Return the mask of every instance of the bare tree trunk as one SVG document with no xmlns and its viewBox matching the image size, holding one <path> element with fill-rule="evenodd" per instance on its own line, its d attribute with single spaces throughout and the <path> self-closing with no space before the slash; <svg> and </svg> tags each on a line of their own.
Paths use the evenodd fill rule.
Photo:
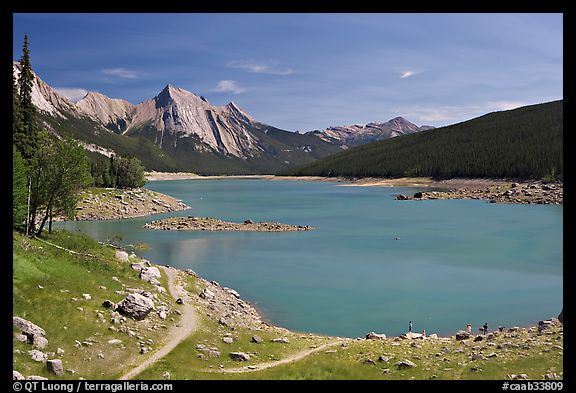
<svg viewBox="0 0 576 393">
<path fill-rule="evenodd" d="M 44 226 L 48 218 L 49 214 L 47 209 L 45 214 L 42 220 L 40 227 L 39 226 L 37 233 L 36 231 L 36 236 L 40 236 Z"/>
<path fill-rule="evenodd" d="M 27 206 L 27 211 L 26 220 L 25 227 L 26 225 L 26 229 L 25 233 L 27 237 L 29 233 L 30 208 L 30 203 L 31 187 L 31 183 L 32 179 L 30 177 L 28 184 Z"/>
<path fill-rule="evenodd" d="M 52 232 L 52 223 L 53 221 L 52 208 L 50 208 L 49 221 L 49 229 L 48 233 L 51 234 Z"/>
</svg>

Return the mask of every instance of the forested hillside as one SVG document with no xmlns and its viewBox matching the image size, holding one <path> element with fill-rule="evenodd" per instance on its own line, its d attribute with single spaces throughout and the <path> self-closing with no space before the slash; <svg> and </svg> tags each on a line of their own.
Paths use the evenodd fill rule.
<svg viewBox="0 0 576 393">
<path fill-rule="evenodd" d="M 563 179 L 563 99 L 547 103 L 528 106 L 506 111 L 492 113 L 454 125 L 403 136 L 358 147 L 325 158 L 308 165 L 298 167 L 283 173 L 298 176 L 311 175 L 315 176 L 380 177 L 428 176 L 441 178 L 460 177 L 505 178 L 548 178 Z"/>
</svg>

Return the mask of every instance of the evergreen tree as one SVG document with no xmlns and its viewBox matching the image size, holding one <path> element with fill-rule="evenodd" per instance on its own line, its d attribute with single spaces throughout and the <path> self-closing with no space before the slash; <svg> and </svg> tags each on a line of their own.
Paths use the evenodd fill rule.
<svg viewBox="0 0 576 393">
<path fill-rule="evenodd" d="M 26 216 L 27 208 L 27 184 L 26 163 L 19 152 L 13 144 L 13 188 L 12 186 L 13 194 L 13 227 L 17 228 L 18 227 L 23 226 Z"/>
<path fill-rule="evenodd" d="M 19 86 L 18 93 L 19 103 L 17 112 L 18 121 L 14 123 L 13 134 L 13 141 L 22 156 L 25 160 L 30 161 L 38 147 L 39 142 L 38 137 L 38 126 L 36 118 L 36 110 L 32 102 L 32 88 L 34 80 L 30 58 L 30 54 L 28 46 L 28 38 L 25 34 L 23 50 L 23 54 L 20 63 L 21 70 L 18 85 Z"/>
<path fill-rule="evenodd" d="M 18 130 L 22 128 L 21 116 L 20 114 L 19 103 L 20 99 L 18 91 L 18 86 L 15 77 L 13 73 L 13 138 L 18 131 Z"/>
</svg>

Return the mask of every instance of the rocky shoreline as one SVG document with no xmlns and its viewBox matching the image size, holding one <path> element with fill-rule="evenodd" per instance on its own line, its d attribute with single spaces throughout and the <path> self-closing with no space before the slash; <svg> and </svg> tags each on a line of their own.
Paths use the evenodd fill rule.
<svg viewBox="0 0 576 393">
<path fill-rule="evenodd" d="M 191 208 L 181 201 L 170 196 L 142 188 L 124 190 L 112 188 L 95 188 L 82 191 L 77 208 L 76 220 L 98 220 L 121 219 L 145 216 L 161 213 L 172 212 L 190 209 Z"/>
<path fill-rule="evenodd" d="M 411 196 L 401 194 L 395 197 L 398 200 L 423 200 L 446 199 L 472 199 L 487 200 L 491 203 L 537 204 L 563 204 L 563 182 L 545 183 L 538 181 L 531 182 L 504 182 L 486 187 L 467 187 L 457 188 L 446 191 L 420 191 L 415 193 Z"/>
<path fill-rule="evenodd" d="M 242 223 L 234 223 L 212 218 L 187 216 L 188 217 L 174 217 L 153 221 L 144 225 L 144 227 L 149 229 L 172 230 L 212 231 L 247 231 L 270 232 L 301 231 L 305 231 L 314 229 L 313 227 L 300 225 L 293 225 L 278 223 L 260 222 L 256 223 L 251 220 L 246 220 Z"/>
</svg>

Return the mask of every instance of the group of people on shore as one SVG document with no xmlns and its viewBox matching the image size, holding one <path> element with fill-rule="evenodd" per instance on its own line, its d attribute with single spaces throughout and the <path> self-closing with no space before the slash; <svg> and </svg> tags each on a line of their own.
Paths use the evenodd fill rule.
<svg viewBox="0 0 576 393">
<path fill-rule="evenodd" d="M 483 335 L 486 335 L 488 330 L 488 325 L 486 322 L 479 330 L 481 331 Z M 472 328 L 470 323 L 467 323 L 466 326 L 466 332 L 471 334 Z M 408 328 L 408 332 L 412 332 L 412 328 L 413 326 L 412 321 L 409 321 Z M 422 331 L 422 337 L 426 337 L 426 331 L 424 328 Z"/>
</svg>

